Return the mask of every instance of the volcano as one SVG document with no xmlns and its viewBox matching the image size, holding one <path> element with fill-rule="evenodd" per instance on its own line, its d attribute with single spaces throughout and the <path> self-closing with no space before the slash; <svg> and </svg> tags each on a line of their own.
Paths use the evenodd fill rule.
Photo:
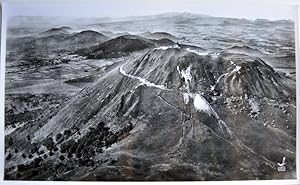
<svg viewBox="0 0 300 185">
<path fill-rule="evenodd" d="M 139 50 L 141 54 L 119 63 L 110 71 L 83 89 L 68 101 L 62 104 L 52 112 L 44 113 L 37 121 L 16 130 L 9 146 L 15 149 L 17 154 L 7 156 L 6 167 L 6 179 L 91 180 L 216 180 L 249 179 L 273 179 L 276 172 L 277 163 L 285 156 L 288 161 L 287 169 L 295 171 L 295 129 L 287 129 L 286 124 L 289 123 L 289 128 L 295 128 L 296 124 L 291 115 L 295 117 L 295 110 L 291 102 L 295 101 L 295 89 L 287 84 L 290 79 L 279 74 L 262 59 L 244 54 L 227 52 L 215 53 L 170 42 L 167 46 L 156 41 L 132 36 L 123 36 L 105 42 L 93 48 L 93 57 L 106 57 L 117 51 L 121 52 L 117 56 Z M 278 112 L 276 119 L 270 121 L 269 114 L 274 111 Z M 283 178 L 290 178 L 287 173 Z M 11 149 L 6 153 L 12 153 Z"/>
<path fill-rule="evenodd" d="M 116 58 L 128 55 L 132 52 L 138 51 L 150 48 L 154 48 L 155 46 L 168 45 L 173 44 L 174 42 L 170 40 L 165 38 L 158 40 L 153 40 L 133 35 L 124 35 L 119 37 L 118 37 L 99 44 L 96 46 L 91 47 L 78 50 L 76 53 L 80 55 L 85 56 L 89 58 L 99 59 L 108 58 Z"/>
</svg>

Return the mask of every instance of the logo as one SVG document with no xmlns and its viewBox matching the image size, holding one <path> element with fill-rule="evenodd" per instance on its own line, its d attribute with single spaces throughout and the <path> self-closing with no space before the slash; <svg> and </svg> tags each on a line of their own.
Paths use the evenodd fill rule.
<svg viewBox="0 0 300 185">
<path fill-rule="evenodd" d="M 283 157 L 282 162 L 283 163 L 277 163 L 278 167 L 277 168 L 278 172 L 285 172 L 286 170 L 286 166 L 285 168 L 286 162 L 285 163 L 286 157 Z"/>
</svg>

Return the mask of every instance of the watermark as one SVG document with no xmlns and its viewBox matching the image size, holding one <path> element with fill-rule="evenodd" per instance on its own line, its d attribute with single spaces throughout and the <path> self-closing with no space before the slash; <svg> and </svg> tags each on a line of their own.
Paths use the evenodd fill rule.
<svg viewBox="0 0 300 185">
<path fill-rule="evenodd" d="M 286 157 L 283 157 L 282 162 L 281 163 L 277 163 L 278 167 L 277 168 L 278 172 L 285 172 L 286 170 L 286 166 L 285 168 L 286 162 L 285 163 Z"/>
</svg>

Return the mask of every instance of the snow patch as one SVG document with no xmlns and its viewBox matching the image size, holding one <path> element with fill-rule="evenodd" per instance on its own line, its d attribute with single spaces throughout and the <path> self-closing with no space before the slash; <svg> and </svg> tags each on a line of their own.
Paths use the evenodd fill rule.
<svg viewBox="0 0 300 185">
<path fill-rule="evenodd" d="M 241 67 L 242 66 L 238 66 L 238 64 L 232 72 L 236 72 L 240 71 Z"/>
<path fill-rule="evenodd" d="M 183 78 L 184 78 L 186 84 L 190 82 L 191 82 L 192 78 L 191 71 L 191 67 L 190 65 L 187 69 L 183 70 L 180 70 L 179 66 L 177 66 L 177 71 L 178 71 L 180 76 Z"/>
<path fill-rule="evenodd" d="M 259 111 L 259 106 L 258 102 L 256 102 L 252 97 L 249 101 L 249 104 L 251 108 L 252 112 L 254 112 L 258 113 Z"/>
<path fill-rule="evenodd" d="M 211 108 L 209 104 L 205 99 L 205 98 L 198 94 L 196 94 L 194 98 L 194 107 L 195 107 L 197 111 L 208 113 L 209 115 L 213 113 Z"/>
<path fill-rule="evenodd" d="M 188 104 L 189 100 L 189 93 L 183 93 L 183 99 L 185 104 Z"/>
<path fill-rule="evenodd" d="M 184 70 L 180 70 L 179 66 L 177 66 L 177 70 L 179 74 L 180 77 L 184 79 L 185 83 L 186 90 L 189 92 L 190 92 L 190 84 L 192 80 L 191 70 L 192 66 L 190 66 Z"/>
</svg>

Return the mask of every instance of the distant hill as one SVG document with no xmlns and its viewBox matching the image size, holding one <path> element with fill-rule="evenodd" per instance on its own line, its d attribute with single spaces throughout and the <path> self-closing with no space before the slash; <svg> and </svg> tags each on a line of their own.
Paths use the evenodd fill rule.
<svg viewBox="0 0 300 185">
<path fill-rule="evenodd" d="M 69 42 L 73 44 L 82 44 L 91 42 L 94 43 L 100 43 L 105 41 L 109 39 L 110 38 L 101 33 L 94 31 L 90 30 L 86 30 L 78 33 L 74 33 L 74 34 L 67 38 L 67 42 Z"/>
<path fill-rule="evenodd" d="M 169 33 L 165 32 L 152 32 L 154 33 L 149 32 L 145 32 L 141 34 L 141 36 L 149 39 L 155 39 L 157 40 L 167 38 L 165 39 L 169 39 L 175 41 L 179 39 L 180 38 L 178 38 L 175 36 Z"/>
<path fill-rule="evenodd" d="M 68 30 L 67 32 L 63 27 L 59 28 L 52 28 L 50 29 L 40 33 L 41 36 L 45 36 L 60 35 L 69 34 Z"/>
<path fill-rule="evenodd" d="M 61 28 L 54 28 L 41 33 L 37 36 L 22 37 L 9 42 L 8 44 L 8 48 L 16 48 L 22 51 L 25 50 L 28 52 L 33 52 L 48 53 L 53 51 L 62 50 L 66 50 L 73 51 L 82 48 L 96 45 L 104 42 L 110 39 L 110 37 L 104 35 L 98 32 L 90 30 L 87 30 L 76 33 L 71 34 L 67 31 Z"/>
<path fill-rule="evenodd" d="M 229 48 L 228 48 L 224 51 L 234 53 L 244 54 L 252 56 L 258 56 L 265 55 L 265 53 L 264 53 L 258 49 L 253 48 L 249 46 L 245 46 L 246 45 L 242 46 L 233 46 Z"/>
<path fill-rule="evenodd" d="M 139 36 L 131 35 L 122 35 L 124 36 L 117 37 L 100 44 L 99 45 L 88 48 L 78 50 L 76 53 L 81 55 L 86 56 L 89 58 L 114 58 L 123 56 L 127 55 L 132 52 L 142 50 L 148 48 L 152 48 L 156 46 L 174 44 L 174 42 L 168 39 L 153 40 L 144 38 Z"/>
</svg>

